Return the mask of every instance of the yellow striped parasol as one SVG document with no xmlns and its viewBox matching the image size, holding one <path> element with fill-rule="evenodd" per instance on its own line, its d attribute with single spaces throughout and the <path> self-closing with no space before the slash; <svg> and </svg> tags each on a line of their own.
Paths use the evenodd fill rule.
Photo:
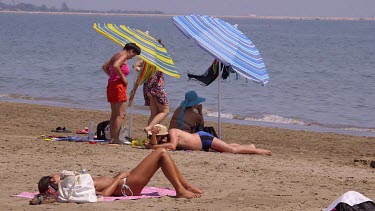
<svg viewBox="0 0 375 211">
<path fill-rule="evenodd" d="M 154 38 L 146 33 L 136 29 L 128 27 L 124 25 L 108 24 L 98 23 L 94 23 L 93 27 L 96 31 L 118 44 L 123 46 L 127 43 L 136 43 L 141 49 L 141 53 L 139 56 L 140 58 L 150 64 L 155 66 L 159 70 L 173 77 L 180 78 L 179 73 L 175 70 L 175 66 L 173 61 L 171 57 L 165 48 Z"/>
</svg>

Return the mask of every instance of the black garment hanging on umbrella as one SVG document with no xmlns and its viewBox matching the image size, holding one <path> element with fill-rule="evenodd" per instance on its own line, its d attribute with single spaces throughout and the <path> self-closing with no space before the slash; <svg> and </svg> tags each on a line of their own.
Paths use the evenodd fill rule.
<svg viewBox="0 0 375 211">
<path fill-rule="evenodd" d="M 200 81 L 202 84 L 207 86 L 211 84 L 217 78 L 222 67 L 224 66 L 224 67 L 222 74 L 222 79 L 225 80 L 230 75 L 228 74 L 234 71 L 232 70 L 231 70 L 230 66 L 225 66 L 221 62 L 219 66 L 219 62 L 215 59 L 212 64 L 206 71 L 204 74 L 200 75 L 188 74 L 189 81 L 190 79 L 194 79 Z"/>
</svg>

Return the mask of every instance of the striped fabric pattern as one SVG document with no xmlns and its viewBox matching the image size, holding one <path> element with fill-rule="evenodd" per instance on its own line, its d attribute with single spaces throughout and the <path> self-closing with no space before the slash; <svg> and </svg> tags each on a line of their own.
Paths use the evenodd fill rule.
<svg viewBox="0 0 375 211">
<path fill-rule="evenodd" d="M 141 49 L 141 55 L 139 55 L 140 58 L 150 64 L 156 66 L 157 69 L 173 77 L 180 78 L 179 74 L 176 70 L 174 63 L 171 57 L 165 48 L 155 39 L 151 36 L 146 33 L 136 29 L 128 27 L 124 25 L 109 24 L 103 23 L 94 23 L 93 28 L 99 33 L 103 35 L 118 44 L 125 46 L 126 43 L 136 43 Z"/>
<path fill-rule="evenodd" d="M 190 39 L 193 39 L 196 43 L 199 46 L 226 65 L 230 65 L 237 72 L 241 75 L 247 78 L 263 84 L 264 86 L 269 80 L 267 70 L 259 52 L 253 43 L 239 30 L 235 26 L 220 19 L 209 16 L 191 15 L 187 16 L 178 16 L 172 17 L 173 22 L 182 33 Z"/>
<path fill-rule="evenodd" d="M 144 61 L 143 64 L 143 65 L 137 76 L 137 78 L 134 82 L 134 84 L 133 88 L 130 93 L 129 102 L 128 100 L 128 105 L 131 106 L 136 93 L 137 88 L 144 83 L 152 76 L 154 75 L 156 71 L 156 67 L 152 65 L 151 65 Z"/>
</svg>

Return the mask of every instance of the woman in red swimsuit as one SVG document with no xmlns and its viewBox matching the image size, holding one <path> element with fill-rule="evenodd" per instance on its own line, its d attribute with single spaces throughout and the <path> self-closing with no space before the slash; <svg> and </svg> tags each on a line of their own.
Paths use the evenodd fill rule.
<svg viewBox="0 0 375 211">
<path fill-rule="evenodd" d="M 128 80 L 126 77 L 130 71 L 128 66 L 127 61 L 135 56 L 140 54 L 141 52 L 140 48 L 134 43 L 127 43 L 124 47 L 122 51 L 115 54 L 107 61 L 103 64 L 102 68 L 105 73 L 109 76 L 107 88 L 107 99 L 111 106 L 110 131 L 110 143 L 119 143 L 119 135 L 121 126 L 124 119 L 126 115 L 127 88 Z"/>
</svg>

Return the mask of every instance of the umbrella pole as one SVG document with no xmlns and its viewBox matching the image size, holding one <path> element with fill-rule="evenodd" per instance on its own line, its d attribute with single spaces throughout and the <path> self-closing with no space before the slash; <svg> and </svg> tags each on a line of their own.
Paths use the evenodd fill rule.
<svg viewBox="0 0 375 211">
<path fill-rule="evenodd" d="M 222 65 L 221 61 L 217 60 L 219 61 L 218 64 L 219 69 L 218 82 L 218 135 L 219 137 L 217 138 L 221 139 L 221 110 L 220 112 L 221 108 L 221 76 L 223 71 L 224 65 L 220 68 L 221 64 Z"/>
<path fill-rule="evenodd" d="M 130 115 L 129 126 L 128 137 L 131 138 L 132 138 L 132 121 L 133 107 L 135 95 L 131 104 Z M 134 74 L 133 79 L 133 83 L 135 82 L 136 78 L 135 68 L 133 68 L 133 72 Z"/>
<path fill-rule="evenodd" d="M 132 136 L 132 120 L 133 108 L 133 104 L 132 102 L 130 114 L 129 126 L 128 137 L 131 138 Z"/>
</svg>

